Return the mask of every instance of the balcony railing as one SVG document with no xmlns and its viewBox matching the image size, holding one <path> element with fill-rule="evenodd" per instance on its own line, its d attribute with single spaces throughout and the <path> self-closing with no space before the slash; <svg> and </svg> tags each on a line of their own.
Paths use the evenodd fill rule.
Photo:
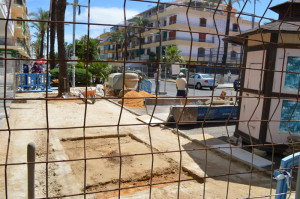
<svg viewBox="0 0 300 199">
<path fill-rule="evenodd" d="M 14 46 L 16 42 L 15 43 L 15 39 L 7 38 L 7 45 L 10 46 Z M 5 45 L 5 37 L 1 36 L 0 37 L 0 45 Z"/>
<path fill-rule="evenodd" d="M 13 1 L 15 5 L 22 6 L 23 6 L 23 0 L 15 0 Z"/>
<path fill-rule="evenodd" d="M 201 42 L 210 43 L 214 43 L 214 40 L 209 39 L 205 39 L 193 38 L 193 41 L 196 42 Z M 178 40 L 191 41 L 191 38 L 189 37 L 176 37 L 176 40 Z"/>
</svg>

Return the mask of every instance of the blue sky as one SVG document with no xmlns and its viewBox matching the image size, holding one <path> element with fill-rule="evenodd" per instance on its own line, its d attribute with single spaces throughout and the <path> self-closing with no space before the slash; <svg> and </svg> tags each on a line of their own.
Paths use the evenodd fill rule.
<svg viewBox="0 0 300 199">
<path fill-rule="evenodd" d="M 124 0 L 90 0 L 91 8 L 91 22 L 97 23 L 108 24 L 116 24 L 124 22 L 123 12 Z M 147 9 L 156 5 L 155 3 L 135 2 L 126 0 L 126 11 L 127 19 Z M 26 3 L 28 8 L 28 12 L 35 12 L 38 8 L 42 8 L 44 10 L 49 10 L 50 0 L 27 0 Z M 271 0 L 257 0 L 256 9 L 256 15 L 261 16 L 264 12 L 268 5 Z M 90 26 L 90 37 L 95 37 L 103 33 L 105 29 L 107 32 L 110 27 L 98 26 Z M 79 38 L 84 35 L 87 34 L 88 30 L 87 25 L 76 25 L 76 38 Z M 88 14 L 87 8 L 81 8 L 81 15 L 76 16 L 77 21 L 83 22 L 87 22 L 87 18 Z M 65 31 L 65 38 L 66 42 L 72 42 L 72 25 L 67 25 Z M 66 21 L 72 21 L 72 6 L 67 6 L 66 13 Z M 247 3 L 244 12 L 253 13 L 253 3 Z M 269 10 L 266 15 L 266 17 L 277 19 L 277 14 Z M 271 5 L 276 5 L 280 3 L 285 2 L 285 0 L 273 0 Z M 79 0 L 79 4 L 88 5 L 88 0 Z M 171 0 L 161 0 L 161 2 L 171 2 Z M 239 10 L 242 8 L 235 4 L 234 6 Z M 243 18 L 251 20 L 251 18 L 246 16 L 242 16 Z M 73 0 L 68 0 L 68 2 L 73 3 Z M 31 27 L 31 33 L 34 31 Z M 257 18 L 256 21 L 260 21 Z M 243 4 L 241 2 L 241 7 Z"/>
</svg>

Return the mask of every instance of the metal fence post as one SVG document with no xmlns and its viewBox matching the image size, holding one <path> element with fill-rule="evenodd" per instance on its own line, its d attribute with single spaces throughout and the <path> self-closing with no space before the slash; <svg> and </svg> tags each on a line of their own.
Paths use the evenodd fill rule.
<svg viewBox="0 0 300 199">
<path fill-rule="evenodd" d="M 34 184 L 35 174 L 34 172 L 35 168 L 35 164 L 27 164 L 28 174 L 28 199 L 34 199 L 35 197 L 35 182 Z M 35 144 L 31 142 L 27 146 L 27 161 L 28 163 L 35 162 Z"/>
<path fill-rule="evenodd" d="M 300 166 L 298 163 L 298 172 L 297 177 L 296 192 L 296 199 L 300 199 Z M 300 156 L 299 158 L 299 163 L 300 161 Z"/>
</svg>

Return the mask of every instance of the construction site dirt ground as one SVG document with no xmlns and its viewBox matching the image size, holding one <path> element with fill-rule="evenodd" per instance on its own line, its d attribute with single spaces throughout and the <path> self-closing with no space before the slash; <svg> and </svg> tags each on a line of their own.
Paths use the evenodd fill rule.
<svg viewBox="0 0 300 199">
<path fill-rule="evenodd" d="M 137 120 L 135 115 L 123 109 L 120 119 L 121 107 L 103 99 L 87 105 L 86 120 L 85 120 L 85 103 L 80 100 L 54 100 L 48 101 L 48 109 L 44 100 L 28 100 L 22 103 L 12 103 L 10 111 L 9 123 L 10 129 L 36 129 L 33 130 L 0 131 L 0 164 L 11 163 L 25 163 L 27 159 L 26 151 L 28 143 L 34 142 L 36 146 L 36 162 L 37 160 L 35 175 L 35 186 L 36 198 L 49 197 L 58 197 L 66 195 L 76 195 L 71 198 L 83 198 L 84 184 L 86 188 L 87 198 L 118 198 L 119 180 L 122 198 L 149 198 L 151 174 L 152 174 L 152 183 L 151 190 L 152 198 L 177 198 L 179 190 L 179 198 L 226 198 L 228 190 L 228 198 L 241 198 L 270 195 L 270 189 L 275 195 L 275 182 L 270 174 L 253 170 L 248 166 L 236 161 L 213 150 L 205 150 L 205 145 L 198 142 L 193 142 L 178 135 L 170 129 L 158 126 L 150 127 Z M 27 164 L 16 165 L 7 165 L 7 177 L 5 181 L 5 166 L 1 166 L 0 175 L 0 198 L 5 198 L 5 186 L 7 186 L 8 198 L 26 198 L 27 192 Z M 17 98 L 43 98 L 45 94 L 37 93 L 23 93 L 17 94 Z M 205 134 L 206 141 L 212 142 L 215 138 Z M 8 158 L 6 163 L 8 139 L 10 137 Z M 199 135 L 197 140 L 203 140 L 203 136 Z M 7 129 L 6 123 L 2 129 Z M 83 129 L 84 124 L 89 127 Z M 48 127 L 52 130 L 43 130 Z M 101 125 L 105 127 L 94 127 Z M 77 127 L 69 129 L 62 128 Z M 48 110 L 48 117 L 45 111 Z M 184 150 L 180 154 L 179 150 Z M 127 188 L 137 186 L 137 188 Z"/>
</svg>

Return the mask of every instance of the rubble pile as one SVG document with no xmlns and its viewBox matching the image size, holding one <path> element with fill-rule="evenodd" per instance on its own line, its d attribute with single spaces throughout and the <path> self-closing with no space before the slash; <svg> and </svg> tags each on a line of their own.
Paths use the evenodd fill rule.
<svg viewBox="0 0 300 199">
<path fill-rule="evenodd" d="M 298 135 L 294 135 L 287 137 L 288 148 L 285 150 L 284 155 L 288 156 L 289 155 L 293 154 L 295 151 L 295 153 L 300 151 L 300 146 L 299 144 L 300 140 L 300 136 Z M 294 152 L 293 150 L 294 147 Z"/>
</svg>

